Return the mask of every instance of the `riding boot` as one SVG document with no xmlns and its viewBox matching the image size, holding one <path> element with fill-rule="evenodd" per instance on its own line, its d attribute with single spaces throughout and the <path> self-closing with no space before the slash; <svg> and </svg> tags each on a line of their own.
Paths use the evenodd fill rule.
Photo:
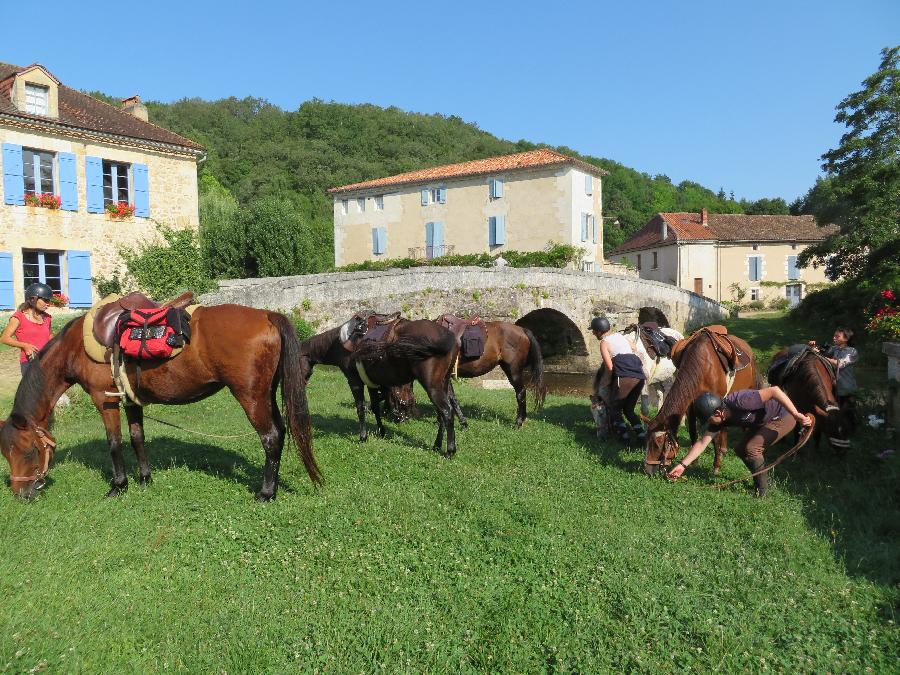
<svg viewBox="0 0 900 675">
<path fill-rule="evenodd" d="M 646 439 L 646 432 L 641 424 L 636 424 L 632 426 L 632 431 L 635 435 L 636 439 L 639 443 L 643 443 Z"/>
<path fill-rule="evenodd" d="M 768 491 L 769 479 L 769 470 L 754 476 L 754 481 L 756 496 L 760 497 L 764 497 Z M 765 460 L 763 456 L 749 457 L 744 460 L 746 466 L 754 473 L 761 470 L 765 465 Z"/>
</svg>

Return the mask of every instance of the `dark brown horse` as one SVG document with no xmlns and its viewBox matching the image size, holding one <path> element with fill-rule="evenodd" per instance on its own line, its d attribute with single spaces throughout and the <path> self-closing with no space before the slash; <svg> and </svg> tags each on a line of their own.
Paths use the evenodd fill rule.
<svg viewBox="0 0 900 675">
<path fill-rule="evenodd" d="M 499 321 L 488 321 L 484 323 L 486 330 L 484 353 L 477 359 L 466 360 L 460 357 L 454 376 L 462 378 L 473 378 L 486 374 L 498 366 L 502 369 L 515 391 L 517 404 L 516 426 L 521 427 L 527 419 L 526 402 L 526 388 L 533 389 L 535 410 L 540 411 L 544 404 L 546 393 L 542 355 L 539 343 L 530 330 L 509 322 Z M 454 411 L 458 417 L 462 428 L 466 428 L 467 422 L 454 394 L 453 399 Z M 530 378 L 526 378 L 525 371 L 527 367 L 530 371 Z"/>
<path fill-rule="evenodd" d="M 711 340 L 700 337 L 686 344 L 681 354 L 674 382 L 656 416 L 648 425 L 644 470 L 649 475 L 653 475 L 659 465 L 668 466 L 678 453 L 677 433 L 682 419 L 687 413 L 689 431 L 692 442 L 697 438 L 696 421 L 691 409 L 693 401 L 702 393 L 708 391 L 722 396 L 731 391 L 752 388 L 758 389 L 762 383 L 751 348 L 743 339 L 728 335 L 734 346 L 743 355 L 746 365 L 736 371 L 731 383 Z M 723 430 L 714 439 L 715 454 L 714 473 L 718 475 L 721 465 L 721 460 L 727 449 L 727 433 Z"/>
<path fill-rule="evenodd" d="M 191 340 L 177 357 L 166 361 L 143 362 L 139 380 L 131 363 L 125 369 L 135 394 L 144 403 L 180 404 L 198 401 L 227 387 L 239 402 L 262 442 L 266 457 L 262 487 L 257 496 L 263 502 L 276 496 L 281 455 L 287 432 L 293 436 L 306 469 L 314 485 L 323 481 L 314 456 L 299 341 L 292 323 L 282 314 L 235 305 L 197 307 L 191 318 Z M 12 413 L 0 430 L 0 447 L 10 466 L 10 486 L 15 494 L 29 499 L 44 482 L 56 444 L 47 427 L 56 401 L 71 385 L 78 384 L 89 394 L 105 425 L 113 466 L 113 480 L 107 496 L 115 496 L 127 488 L 118 397 L 110 394 L 116 392 L 109 365 L 95 362 L 86 355 L 82 333 L 83 316 L 68 323 L 59 334 L 50 341 L 28 367 L 17 391 Z M 143 409 L 135 405 L 125 405 L 133 449 L 139 461 L 141 485 L 151 481 L 150 467 L 144 450 Z M 276 392 L 281 383 L 287 426 L 277 406 Z"/>
<path fill-rule="evenodd" d="M 458 356 L 459 346 L 453 333 L 428 320 L 397 321 L 384 340 L 368 341 L 364 337 L 368 329 L 366 316 L 357 315 L 339 329 L 339 334 L 347 337 L 345 348 L 352 352 L 359 376 L 368 386 L 379 434 L 385 433 L 381 417 L 381 399 L 388 388 L 419 381 L 436 408 L 439 426 L 434 446 L 435 451 L 441 452 L 445 430 L 447 435 L 446 457 L 451 457 L 457 452 L 453 424 L 453 408 L 450 379 L 452 366 Z"/>
<path fill-rule="evenodd" d="M 803 353 L 799 356 L 795 366 L 787 373 L 778 372 L 777 379 L 773 372 L 775 368 L 770 369 L 769 375 L 771 384 L 779 384 L 800 412 L 813 415 L 816 419 L 815 432 L 816 447 L 823 432 L 827 433 L 832 450 L 841 455 L 845 454 L 850 446 L 850 427 L 847 412 L 838 405 L 837 399 L 835 373 L 832 365 L 817 353 L 804 347 Z M 785 348 L 774 355 L 773 362 L 788 361 L 789 349 Z"/>
</svg>

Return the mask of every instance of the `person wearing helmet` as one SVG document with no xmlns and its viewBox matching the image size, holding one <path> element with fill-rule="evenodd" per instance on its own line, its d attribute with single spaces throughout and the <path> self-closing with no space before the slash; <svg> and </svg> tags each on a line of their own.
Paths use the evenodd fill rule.
<svg viewBox="0 0 900 675">
<path fill-rule="evenodd" d="M 736 426 L 748 429 L 735 449 L 735 453 L 743 460 L 748 469 L 755 473 L 765 466 L 764 451 L 776 443 L 793 430 L 798 422 L 805 427 L 812 425 L 811 417 L 800 413 L 782 389 L 776 385 L 758 390 L 750 389 L 734 391 L 723 398 L 707 391 L 694 400 L 693 409 L 698 421 L 706 426 L 701 436 L 685 456 L 667 475 L 672 480 L 682 476 L 688 466 L 702 454 L 715 435 L 728 426 Z M 768 471 L 754 477 L 756 493 L 761 497 L 766 494 L 768 487 Z"/>
<path fill-rule="evenodd" d="M 48 285 L 41 283 L 32 283 L 25 289 L 25 300 L 11 316 L 7 325 L 0 336 L 0 342 L 21 350 L 20 359 L 20 368 L 23 375 L 29 362 L 50 339 L 51 335 L 51 316 L 47 311 L 53 294 L 52 290 Z"/>
<path fill-rule="evenodd" d="M 621 333 L 612 331 L 610 321 L 604 317 L 595 317 L 591 322 L 589 328 L 600 342 L 603 361 L 605 368 L 600 384 L 601 389 L 609 388 L 615 377 L 616 391 L 612 399 L 612 416 L 614 427 L 623 440 L 627 440 L 629 432 L 628 427 L 622 419 L 623 414 L 627 419 L 639 442 L 643 441 L 645 433 L 639 417 L 635 413 L 635 406 L 643 388 L 646 376 L 634 342 Z"/>
</svg>

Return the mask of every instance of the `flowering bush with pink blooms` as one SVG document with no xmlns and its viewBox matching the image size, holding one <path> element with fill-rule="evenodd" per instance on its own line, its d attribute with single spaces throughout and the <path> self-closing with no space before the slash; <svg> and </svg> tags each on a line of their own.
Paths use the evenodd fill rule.
<svg viewBox="0 0 900 675">
<path fill-rule="evenodd" d="M 878 338 L 887 341 L 900 341 L 900 304 L 897 299 L 898 295 L 894 290 L 887 289 L 880 292 L 878 298 L 874 304 L 867 327 L 869 333 Z"/>
</svg>

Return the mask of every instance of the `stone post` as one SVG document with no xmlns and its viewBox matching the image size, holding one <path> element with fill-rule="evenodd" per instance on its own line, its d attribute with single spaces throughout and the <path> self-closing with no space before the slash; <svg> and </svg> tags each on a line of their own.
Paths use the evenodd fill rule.
<svg viewBox="0 0 900 675">
<path fill-rule="evenodd" d="M 888 417 L 888 424 L 896 430 L 900 428 L 900 343 L 887 342 L 882 345 L 882 352 L 887 355 L 888 361 L 888 403 L 887 407 Z"/>
</svg>

